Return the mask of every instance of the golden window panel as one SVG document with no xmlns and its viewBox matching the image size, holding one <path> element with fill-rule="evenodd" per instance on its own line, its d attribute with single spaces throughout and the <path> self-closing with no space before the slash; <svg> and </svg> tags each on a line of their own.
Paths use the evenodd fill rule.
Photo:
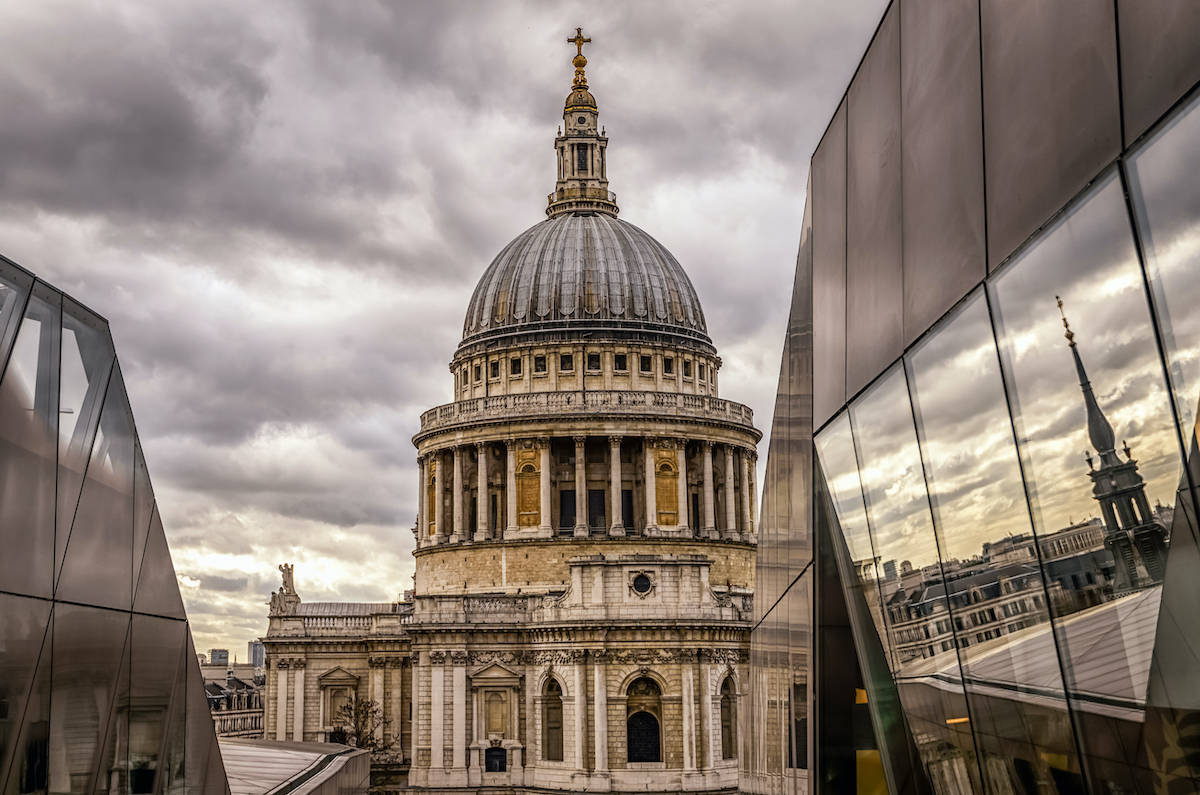
<svg viewBox="0 0 1200 795">
<path fill-rule="evenodd" d="M 540 473 L 538 467 L 538 450 L 518 450 L 516 466 L 518 527 L 535 527 L 540 525 Z"/>
<path fill-rule="evenodd" d="M 677 520 L 679 513 L 677 484 L 678 476 L 674 460 L 676 454 L 674 450 L 657 449 L 655 453 L 655 497 L 658 524 L 668 526 L 678 524 Z"/>
</svg>

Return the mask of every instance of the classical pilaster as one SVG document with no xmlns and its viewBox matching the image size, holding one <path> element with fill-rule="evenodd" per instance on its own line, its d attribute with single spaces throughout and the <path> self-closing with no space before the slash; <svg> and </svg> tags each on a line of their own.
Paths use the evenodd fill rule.
<svg viewBox="0 0 1200 795">
<path fill-rule="evenodd" d="M 757 458 L 757 451 L 752 451 L 750 455 L 749 472 L 750 486 L 749 495 L 750 515 L 751 519 L 745 531 L 748 539 L 753 541 L 756 531 L 758 490 L 757 485 L 757 470 L 756 466 Z"/>
<path fill-rule="evenodd" d="M 715 765 L 714 743 L 716 739 L 714 735 L 715 727 L 713 704 L 713 664 L 702 658 L 700 666 L 700 697 L 701 721 L 704 737 L 702 745 L 703 753 L 699 755 L 698 763 L 701 767 L 710 768 Z"/>
<path fill-rule="evenodd" d="M 409 747 L 406 752 L 410 765 L 415 764 L 418 741 L 418 731 L 421 724 L 421 711 L 422 700 L 420 696 L 421 688 L 421 677 L 424 675 L 420 663 L 420 653 L 413 652 L 410 659 L 411 670 L 410 674 L 409 701 L 411 708 Z M 404 717 L 402 709 L 398 709 L 396 713 L 399 720 L 403 721 Z M 402 726 L 396 730 L 398 736 L 402 736 L 403 729 Z"/>
<path fill-rule="evenodd" d="M 434 499 L 435 543 L 444 542 L 447 531 L 444 513 L 444 457 L 440 452 L 435 454 L 434 467 L 434 478 L 433 487 Z"/>
<path fill-rule="evenodd" d="M 453 519 L 453 531 L 450 538 L 451 543 L 457 543 L 465 539 L 463 512 L 463 447 L 455 446 L 452 453 L 453 457 L 452 503 Z"/>
<path fill-rule="evenodd" d="M 581 652 L 574 664 L 575 715 L 574 750 L 575 765 L 579 771 L 587 771 L 587 762 L 585 757 L 587 722 L 587 707 L 585 663 Z"/>
<path fill-rule="evenodd" d="M 575 503 L 575 514 L 574 537 L 586 537 L 589 532 L 587 510 L 586 462 L 586 436 L 574 436 L 574 446 Z"/>
<path fill-rule="evenodd" d="M 431 665 L 430 672 L 430 768 L 434 771 L 441 771 L 445 766 L 444 757 L 445 684 L 444 680 L 445 664 L 445 652 L 431 652 L 429 656 Z"/>
<path fill-rule="evenodd" d="M 734 453 L 732 445 L 725 444 L 724 449 L 724 466 L 725 518 L 724 537 L 730 540 L 737 539 L 737 524 L 734 459 Z"/>
<path fill-rule="evenodd" d="M 301 743 L 304 739 L 304 704 L 305 692 L 304 688 L 305 668 L 305 660 L 293 660 L 291 666 L 293 671 L 292 675 L 293 683 L 293 723 L 292 736 L 294 741 Z"/>
<path fill-rule="evenodd" d="M 752 525 L 750 473 L 750 456 L 748 450 L 742 450 L 740 455 L 741 463 L 740 473 L 741 477 L 741 508 L 742 524 L 741 531 L 743 539 L 753 532 Z"/>
<path fill-rule="evenodd" d="M 702 443 L 703 459 L 703 484 L 702 505 L 703 511 L 702 534 L 707 537 L 716 537 L 713 474 L 713 462 L 712 455 L 714 442 L 705 439 Z"/>
<path fill-rule="evenodd" d="M 476 511 L 477 520 L 474 537 L 474 541 L 485 541 L 490 537 L 488 494 L 488 448 L 486 443 L 476 443 L 477 457 L 477 488 Z"/>
<path fill-rule="evenodd" d="M 385 686 L 385 672 L 386 660 L 375 658 L 369 660 L 370 666 L 370 699 L 382 707 L 387 704 L 384 698 Z M 383 726 L 378 724 L 375 728 L 375 740 L 380 743 L 383 739 Z"/>
<path fill-rule="evenodd" d="M 610 486 L 609 490 L 611 515 L 610 536 L 625 536 L 625 529 L 623 524 L 622 507 L 621 436 L 611 436 L 608 438 L 610 449 Z"/>
<path fill-rule="evenodd" d="M 453 712 L 453 727 L 452 731 L 453 745 L 452 768 L 456 769 L 466 769 L 466 752 L 468 729 L 466 718 L 466 673 L 467 653 L 463 651 L 450 652 L 452 668 Z"/>
<path fill-rule="evenodd" d="M 686 439 L 681 438 L 676 441 L 677 471 L 677 495 L 678 509 L 677 518 L 679 530 L 686 531 L 689 526 L 689 512 L 687 482 L 686 453 Z"/>
<path fill-rule="evenodd" d="M 427 485 L 428 477 L 427 456 L 418 456 L 419 483 L 418 494 L 418 546 L 427 543 L 429 534 L 429 520 L 428 491 Z"/>
<path fill-rule="evenodd" d="M 653 453 L 653 440 L 647 436 L 643 441 L 646 519 L 645 528 L 647 535 L 657 530 L 657 504 L 655 488 L 655 479 Z"/>
<path fill-rule="evenodd" d="M 277 670 L 276 677 L 276 739 L 280 741 L 286 740 L 288 727 L 287 719 L 288 713 L 287 707 L 288 687 L 288 663 L 284 661 L 277 661 L 275 665 Z"/>
<path fill-rule="evenodd" d="M 506 441 L 506 530 L 512 532 L 516 532 L 518 523 L 517 508 L 516 463 L 516 440 L 511 439 Z"/>
<path fill-rule="evenodd" d="M 609 762 L 608 757 L 608 719 L 607 696 L 606 667 L 606 654 L 601 651 L 593 653 L 593 674 L 594 708 L 593 713 L 594 729 L 592 734 L 595 746 L 594 763 L 595 773 L 603 775 L 608 773 Z"/>
<path fill-rule="evenodd" d="M 681 695 L 682 700 L 683 769 L 685 774 L 696 771 L 695 736 L 695 698 L 693 682 L 693 663 L 685 662 L 681 665 L 682 681 Z"/>
<path fill-rule="evenodd" d="M 537 441 L 539 445 L 540 495 L 540 530 L 553 532 L 551 520 L 551 468 L 550 443 L 549 438 L 542 438 Z"/>
</svg>

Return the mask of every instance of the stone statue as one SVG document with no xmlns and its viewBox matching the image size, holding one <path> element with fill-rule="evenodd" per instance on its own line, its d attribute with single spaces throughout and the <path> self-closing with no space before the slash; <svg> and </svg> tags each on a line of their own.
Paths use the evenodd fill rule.
<svg viewBox="0 0 1200 795">
<path fill-rule="evenodd" d="M 293 565 L 285 563 L 279 565 L 278 569 L 282 574 L 282 583 L 281 594 L 287 594 L 291 595 L 296 593 L 294 585 L 293 572 Z"/>
</svg>

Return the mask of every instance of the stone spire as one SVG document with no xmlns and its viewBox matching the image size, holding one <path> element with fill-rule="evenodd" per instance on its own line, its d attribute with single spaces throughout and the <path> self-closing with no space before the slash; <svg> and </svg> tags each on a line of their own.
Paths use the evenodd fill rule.
<svg viewBox="0 0 1200 795">
<path fill-rule="evenodd" d="M 548 196 L 547 216 L 554 217 L 565 213 L 586 212 L 599 212 L 615 215 L 619 212 L 615 195 L 609 191 L 606 169 L 606 149 L 608 140 L 598 125 L 598 108 L 594 97 L 589 90 L 585 70 L 588 60 L 583 54 L 583 45 L 592 42 L 578 27 L 574 36 L 566 40 L 577 47 L 577 54 L 573 57 L 574 77 L 571 91 L 565 102 L 563 116 L 564 124 L 555 140 L 557 160 L 557 175 L 555 191 Z"/>
<path fill-rule="evenodd" d="M 1072 353 L 1086 407 L 1089 438 L 1094 449 L 1100 454 L 1102 467 L 1119 463 L 1115 450 L 1115 435 L 1111 425 L 1105 416 L 1097 401 L 1074 340 L 1074 335 L 1065 316 L 1061 297 L 1055 296 L 1065 330 L 1065 335 Z"/>
</svg>

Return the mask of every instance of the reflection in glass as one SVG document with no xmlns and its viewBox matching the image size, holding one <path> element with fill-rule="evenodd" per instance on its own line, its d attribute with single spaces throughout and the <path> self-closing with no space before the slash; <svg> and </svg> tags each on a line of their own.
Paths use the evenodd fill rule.
<svg viewBox="0 0 1200 795">
<path fill-rule="evenodd" d="M 892 647 L 901 702 L 935 792 L 964 792 L 977 790 L 979 769 L 970 728 L 971 718 L 957 665 L 954 630 L 943 583 L 944 577 L 932 523 L 904 370 L 896 365 L 850 406 L 869 530 L 881 572 L 896 567 L 895 577 L 886 574 L 879 580 L 885 620 Z"/>
<path fill-rule="evenodd" d="M 1067 688 L 1092 787 L 1105 791 L 1133 791 L 1149 667 L 1180 468 L 1179 443 L 1121 189 L 1113 171 L 1108 173 L 1066 214 L 999 273 L 990 286 L 1002 358 L 1021 449 L 1034 522 L 1055 619 Z"/>
<path fill-rule="evenodd" d="M 7 591 L 46 597 L 51 596 L 54 538 L 55 470 L 55 437 L 57 432 L 58 366 L 60 296 L 39 283 L 30 297 L 0 387 L 0 550 L 0 580 Z"/>
<path fill-rule="evenodd" d="M 48 719 L 49 689 L 44 681 L 49 669 L 49 647 L 46 636 L 51 609 L 50 601 L 0 594 L 0 708 L 0 776 L 11 767 L 24 792 L 44 788 L 46 771 L 46 723 Z"/>
<path fill-rule="evenodd" d="M 1083 787 L 1047 605 L 1047 590 L 1041 574 L 1039 544 L 1032 532 L 987 306 L 982 290 L 977 292 L 907 356 L 909 383 L 931 504 L 941 552 L 943 577 L 925 583 L 947 594 L 971 706 L 974 732 L 985 758 L 984 773 L 994 791 L 1036 791 L 1033 781 L 1054 781 L 1060 790 L 1072 791 Z M 939 666 L 952 671 L 959 662 L 948 652 Z M 919 612 L 919 592 L 914 592 L 905 602 L 910 610 Z M 925 633 L 936 636 L 936 626 L 926 626 Z M 1052 591 L 1056 597 L 1062 586 L 1055 582 Z"/>
</svg>

